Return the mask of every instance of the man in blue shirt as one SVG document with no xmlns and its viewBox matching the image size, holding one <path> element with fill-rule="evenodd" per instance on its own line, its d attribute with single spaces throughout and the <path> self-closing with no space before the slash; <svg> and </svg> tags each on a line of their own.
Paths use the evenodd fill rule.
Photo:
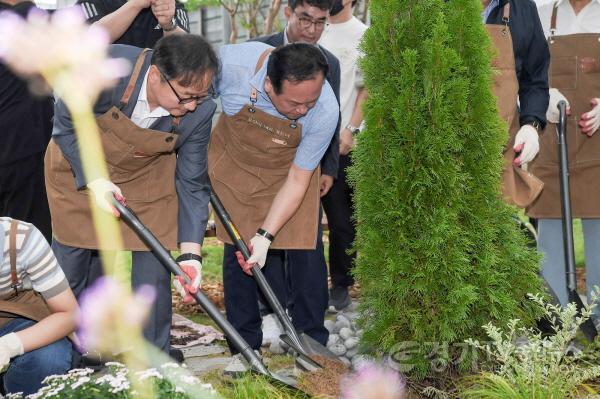
<svg viewBox="0 0 600 399">
<path fill-rule="evenodd" d="M 220 49 L 221 70 L 216 89 L 221 98 L 223 112 L 212 134 L 209 150 L 209 173 L 213 189 L 219 196 L 237 226 L 242 238 L 250 243 L 252 255 L 247 262 L 238 254 L 237 258 L 230 240 L 218 224 L 217 233 L 219 238 L 225 242 L 223 274 L 226 312 L 229 320 L 254 350 L 259 350 L 262 340 L 261 319 L 258 307 L 257 287 L 253 278 L 248 276 L 252 265 L 264 266 L 267 260 L 269 249 L 314 249 L 316 244 L 319 200 L 319 164 L 330 142 L 338 121 L 339 107 L 332 89 L 326 80 L 328 65 L 323 53 L 315 46 L 298 43 L 274 48 L 262 43 L 251 42 L 243 44 L 224 46 Z M 245 369 L 239 356 L 235 356 L 233 362 L 225 371 L 238 372 Z M 264 269 L 267 280 L 280 270 L 268 267 Z M 292 291 L 298 289 L 306 282 L 292 278 Z M 283 287 L 276 287 L 280 302 L 285 303 Z M 303 300 L 295 301 L 294 307 L 306 306 Z M 292 318 L 298 329 L 298 322 L 292 310 Z M 299 326 L 310 335 L 310 328 Z"/>
</svg>

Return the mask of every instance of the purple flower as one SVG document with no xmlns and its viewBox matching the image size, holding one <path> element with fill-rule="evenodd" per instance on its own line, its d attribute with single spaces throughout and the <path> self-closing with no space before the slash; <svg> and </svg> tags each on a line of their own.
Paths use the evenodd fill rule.
<svg viewBox="0 0 600 399">
<path fill-rule="evenodd" d="M 123 338 L 130 331 L 141 328 L 156 297 L 156 290 L 151 286 L 147 285 L 141 286 L 133 296 L 121 284 L 109 277 L 101 277 L 90 287 L 83 292 L 80 299 L 80 310 L 78 320 L 78 337 L 80 341 L 80 346 L 83 351 L 96 351 L 102 353 L 116 353 L 126 350 L 128 344 Z"/>
<path fill-rule="evenodd" d="M 341 399 L 402 399 L 406 398 L 406 393 L 405 388 L 406 384 L 404 379 L 399 373 L 392 369 L 377 364 L 372 362 L 363 362 L 356 371 L 342 379 Z"/>
</svg>

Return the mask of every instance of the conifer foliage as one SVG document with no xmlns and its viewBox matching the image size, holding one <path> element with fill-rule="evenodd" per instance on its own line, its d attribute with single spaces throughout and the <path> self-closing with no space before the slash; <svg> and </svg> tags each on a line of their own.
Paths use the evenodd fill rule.
<svg viewBox="0 0 600 399">
<path fill-rule="evenodd" d="M 362 62 L 369 99 L 366 105 L 366 127 L 354 152 L 350 174 L 355 190 L 356 217 L 358 229 L 355 247 L 358 253 L 354 274 L 361 286 L 361 306 L 364 328 L 363 345 L 397 356 L 403 342 L 415 342 L 415 346 L 398 356 L 411 364 L 411 373 L 422 377 L 431 371 L 431 362 L 424 357 L 437 345 L 461 343 L 467 338 L 482 337 L 482 325 L 491 321 L 502 324 L 513 318 L 532 321 L 536 312 L 525 300 L 526 294 L 540 292 L 539 255 L 527 246 L 526 239 L 513 219 L 516 210 L 503 202 L 500 195 L 503 147 L 508 139 L 506 125 L 498 117 L 496 100 L 491 91 L 492 72 L 490 67 L 493 50 L 481 18 L 481 0 L 373 0 L 371 8 L 373 25 L 366 33 L 363 45 L 365 56 Z"/>
</svg>

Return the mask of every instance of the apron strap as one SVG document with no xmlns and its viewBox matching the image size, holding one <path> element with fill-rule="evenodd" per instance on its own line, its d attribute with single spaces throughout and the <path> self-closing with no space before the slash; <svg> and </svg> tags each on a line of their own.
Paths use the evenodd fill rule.
<svg viewBox="0 0 600 399">
<path fill-rule="evenodd" d="M 257 62 L 255 69 L 255 75 L 261 68 L 265 60 L 270 54 L 273 50 L 273 48 L 269 48 L 264 51 L 260 56 Z M 252 86 L 251 91 L 250 100 L 252 104 L 256 103 L 257 99 L 257 89 L 253 87 Z"/>
<path fill-rule="evenodd" d="M 133 92 L 136 83 L 142 67 L 145 60 L 146 54 L 151 50 L 145 47 L 140 54 L 137 59 L 131 76 L 126 88 L 120 101 L 120 107 L 121 109 L 127 105 Z"/>
<path fill-rule="evenodd" d="M 556 31 L 557 17 L 558 1 L 556 1 L 553 6 L 552 11 L 550 29 L 550 36 L 554 38 Z"/>
<path fill-rule="evenodd" d="M 16 241 L 18 221 L 13 219 L 12 218 L 10 227 L 9 246 L 9 252 L 11 271 L 11 287 L 15 290 L 15 294 L 17 294 L 17 289 L 19 285 L 18 280 L 16 264 L 16 253 L 17 249 L 16 245 Z"/>
<path fill-rule="evenodd" d="M 510 21 L 510 4 L 511 3 L 507 2 L 503 9 L 503 15 L 502 20 L 507 26 Z"/>
</svg>

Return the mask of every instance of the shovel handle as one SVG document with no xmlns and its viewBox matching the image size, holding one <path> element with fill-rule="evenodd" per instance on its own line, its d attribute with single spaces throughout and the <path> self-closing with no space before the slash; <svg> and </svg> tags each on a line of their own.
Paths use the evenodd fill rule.
<svg viewBox="0 0 600 399">
<path fill-rule="evenodd" d="M 279 320 L 290 337 L 295 344 L 295 350 L 305 355 L 300 339 L 297 333 L 285 311 L 265 277 L 259 266 L 256 264 L 252 266 L 252 273 L 260 289 L 266 297 L 267 301 L 277 316 Z M 216 193 L 212 191 L 210 197 L 210 201 L 213 208 L 235 246 L 242 254 L 246 261 L 251 255 L 248 247 L 239 233 L 232 220 Z"/>
<path fill-rule="evenodd" d="M 160 262 L 173 274 L 184 278 L 187 283 L 190 283 L 190 278 L 173 258 L 170 253 L 139 219 L 131 209 L 117 200 L 112 194 L 110 194 L 112 204 L 120 214 L 120 218 L 132 229 L 144 244 L 148 246 Z M 243 338 L 227 320 L 221 313 L 217 307 L 211 302 L 200 289 L 195 294 L 190 293 L 201 307 L 226 335 L 232 344 L 245 358 L 254 370 L 260 373 L 268 376 L 272 376 L 260 359 L 254 352 Z"/>
</svg>

